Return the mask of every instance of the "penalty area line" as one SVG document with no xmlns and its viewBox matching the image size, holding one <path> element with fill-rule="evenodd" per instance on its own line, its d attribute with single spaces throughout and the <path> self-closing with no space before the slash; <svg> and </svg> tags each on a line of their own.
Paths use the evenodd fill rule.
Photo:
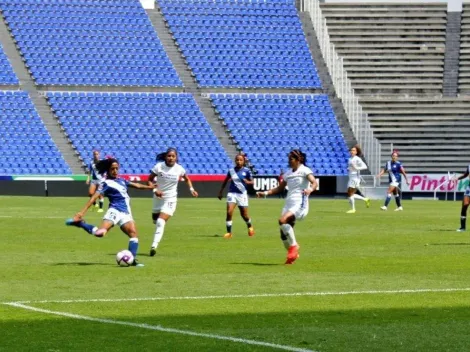
<svg viewBox="0 0 470 352">
<path fill-rule="evenodd" d="M 290 297 L 321 296 L 335 296 L 358 295 L 404 294 L 437 293 L 462 292 L 469 292 L 470 288 L 445 288 L 425 289 L 409 289 L 387 290 L 374 290 L 352 291 L 344 291 L 308 292 L 286 293 L 266 293 L 252 294 L 218 295 L 196 296 L 181 296 L 153 297 L 131 298 L 118 298 L 114 299 L 110 298 L 86 299 L 47 300 L 33 300 L 25 301 L 1 302 L 4 304 L 23 304 L 56 303 L 79 303 L 102 302 L 120 302 L 143 301 L 198 300 L 227 299 L 250 298 L 267 298 Z"/>
<path fill-rule="evenodd" d="M 277 344 L 253 340 L 220 335 L 207 333 L 200 333 L 188 330 L 183 330 L 172 328 L 168 328 L 158 325 L 154 325 L 109 319 L 96 318 L 87 316 L 58 311 L 56 311 L 39 308 L 34 307 L 19 303 L 3 303 L 9 306 L 47 314 L 55 315 L 75 319 L 101 323 L 106 324 L 111 324 L 125 326 L 176 334 L 212 339 L 221 340 L 248 345 L 253 345 L 267 347 L 286 351 L 299 352 L 318 352 L 312 350 L 299 348 L 291 346 Z"/>
</svg>

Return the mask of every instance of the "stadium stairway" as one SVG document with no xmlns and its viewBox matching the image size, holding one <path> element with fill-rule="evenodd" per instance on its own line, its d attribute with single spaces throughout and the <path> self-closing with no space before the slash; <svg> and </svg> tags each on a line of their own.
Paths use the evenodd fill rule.
<svg viewBox="0 0 470 352">
<path fill-rule="evenodd" d="M 357 144 L 357 141 L 352 130 L 342 104 L 341 100 L 337 97 L 333 83 L 327 67 L 322 55 L 318 41 L 315 34 L 310 16 L 308 12 L 299 12 L 299 14 L 302 24 L 304 32 L 306 36 L 310 51 L 314 60 L 319 75 L 322 83 L 323 90 L 328 96 L 329 100 L 337 119 L 338 123 L 347 145 L 350 146 Z"/>
<path fill-rule="evenodd" d="M 361 104 L 368 116 L 375 135 L 382 144 L 382 161 L 389 160 L 391 148 L 397 149 L 407 171 L 412 173 L 431 172 L 461 172 L 468 163 L 462 152 L 470 147 L 467 143 L 470 139 L 470 124 L 467 117 L 470 106 L 470 97 L 443 97 L 443 83 L 446 36 L 448 20 L 446 4 L 426 3 L 395 4 L 391 3 L 369 4 L 324 3 L 320 6 L 326 19 L 330 37 L 344 63 L 349 77 Z"/>
<path fill-rule="evenodd" d="M 74 174 L 79 174 L 83 173 L 82 163 L 72 146 L 68 141 L 59 126 L 58 122 L 52 113 L 43 94 L 39 92 L 22 58 L 17 49 L 8 27 L 5 22 L 4 18 L 0 13 L 0 40 L 5 52 L 20 83 L 19 88 L 24 91 L 27 92 L 36 110 L 52 139 L 61 153 L 64 159 Z"/>
<path fill-rule="evenodd" d="M 233 160 L 237 152 L 236 145 L 231 141 L 222 124 L 218 118 L 209 100 L 197 85 L 193 75 L 173 37 L 157 3 L 154 9 L 146 10 L 150 20 L 168 56 L 184 85 L 184 91 L 192 94 L 195 100 L 210 126 L 213 132 L 223 147 L 228 156 Z"/>
</svg>

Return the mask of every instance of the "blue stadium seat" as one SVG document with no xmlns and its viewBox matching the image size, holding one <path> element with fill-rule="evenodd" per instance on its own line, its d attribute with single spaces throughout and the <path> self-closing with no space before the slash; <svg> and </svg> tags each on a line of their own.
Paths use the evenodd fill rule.
<svg viewBox="0 0 470 352">
<path fill-rule="evenodd" d="M 62 157 L 58 149 L 53 142 L 40 118 L 37 113 L 27 93 L 18 91 L 0 91 L 0 170 L 0 174 L 55 174 L 72 174 L 71 170 Z"/>
<path fill-rule="evenodd" d="M 259 174 L 277 175 L 281 168 L 287 168 L 287 152 L 294 148 L 300 148 L 308 154 L 308 165 L 315 169 L 319 175 L 347 175 L 347 166 L 348 150 L 326 95 L 262 94 L 211 94 L 211 99 L 214 107 L 239 146 L 247 155 Z"/>
<path fill-rule="evenodd" d="M 19 82 L 5 54 L 1 45 L 0 43 L 0 84 L 7 85 L 14 85 L 19 84 Z"/>
<path fill-rule="evenodd" d="M 170 93 L 88 93 L 48 92 L 47 97 L 50 105 L 76 149 L 84 160 L 88 160 L 92 150 L 97 147 L 102 153 L 116 156 L 122 163 L 121 173 L 136 174 L 147 174 L 155 162 L 155 155 L 171 146 L 178 149 L 181 163 L 190 174 L 225 174 L 232 163 L 201 112 L 191 94 Z"/>
<path fill-rule="evenodd" d="M 85 85 L 108 86 L 147 86 L 182 87 L 182 83 L 166 54 L 145 11 L 138 0 L 87 1 L 79 0 L 57 1 L 45 1 L 23 0 L 18 1 L 0 0 L 0 7 L 29 69 L 38 85 Z M 0 72 L 2 71 L 2 59 L 0 54 Z"/>
</svg>

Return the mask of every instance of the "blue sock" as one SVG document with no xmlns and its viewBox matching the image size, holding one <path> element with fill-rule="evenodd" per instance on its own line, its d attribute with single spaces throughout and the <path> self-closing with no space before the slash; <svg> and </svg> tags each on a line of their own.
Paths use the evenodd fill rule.
<svg viewBox="0 0 470 352">
<path fill-rule="evenodd" d="M 401 199 L 400 195 L 396 195 L 395 198 L 396 203 L 397 207 L 401 207 Z"/>
<path fill-rule="evenodd" d="M 129 239 L 128 250 L 133 254 L 134 258 L 136 258 L 139 244 L 138 242 L 138 238 L 131 238 Z"/>
<path fill-rule="evenodd" d="M 391 194 L 388 194 L 385 201 L 385 207 L 389 207 L 388 206 L 391 200 Z"/>
<path fill-rule="evenodd" d="M 93 234 L 93 230 L 95 227 L 94 225 L 88 224 L 85 222 L 83 221 L 79 223 L 78 226 L 83 229 L 90 234 Z"/>
</svg>

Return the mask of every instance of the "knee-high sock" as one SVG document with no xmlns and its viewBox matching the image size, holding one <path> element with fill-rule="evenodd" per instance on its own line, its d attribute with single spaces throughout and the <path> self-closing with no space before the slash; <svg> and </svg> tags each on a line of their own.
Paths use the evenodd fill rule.
<svg viewBox="0 0 470 352">
<path fill-rule="evenodd" d="M 355 201 L 354 196 L 352 196 L 348 198 L 350 204 L 352 209 L 354 210 L 355 208 Z"/>
<path fill-rule="evenodd" d="M 289 246 L 297 245 L 296 239 L 295 237 L 294 230 L 291 225 L 287 224 L 284 224 L 280 226 L 282 231 L 287 238 L 288 243 L 289 241 Z"/>
<path fill-rule="evenodd" d="M 290 245 L 288 238 L 283 232 L 281 228 L 280 233 L 280 237 L 284 245 L 285 249 L 289 249 Z"/>
<path fill-rule="evenodd" d="M 461 212 L 461 216 L 460 220 L 461 224 L 461 229 L 465 229 L 466 227 L 466 220 L 467 210 L 469 205 L 462 205 Z"/>
<path fill-rule="evenodd" d="M 392 196 L 391 194 L 387 194 L 386 201 L 385 199 L 385 204 L 384 204 L 386 208 L 389 204 Z"/>
<path fill-rule="evenodd" d="M 230 220 L 231 221 L 226 221 L 226 229 L 227 233 L 231 233 L 232 231 L 232 226 L 233 222 Z"/>
<path fill-rule="evenodd" d="M 130 238 L 129 241 L 128 246 L 128 250 L 133 254 L 134 258 L 136 258 L 139 244 L 138 242 L 139 242 L 138 238 Z"/>
<path fill-rule="evenodd" d="M 395 195 L 395 199 L 397 207 L 401 207 L 401 198 L 399 193 Z"/>
<path fill-rule="evenodd" d="M 152 248 L 157 248 L 159 243 L 161 240 L 164 233 L 164 229 L 165 227 L 166 221 L 160 218 L 158 218 L 156 222 L 156 228 L 154 236 L 154 239 L 152 244 Z"/>
<path fill-rule="evenodd" d="M 363 196 L 358 194 L 354 194 L 352 197 L 355 199 L 363 200 L 367 199 Z"/>
</svg>

